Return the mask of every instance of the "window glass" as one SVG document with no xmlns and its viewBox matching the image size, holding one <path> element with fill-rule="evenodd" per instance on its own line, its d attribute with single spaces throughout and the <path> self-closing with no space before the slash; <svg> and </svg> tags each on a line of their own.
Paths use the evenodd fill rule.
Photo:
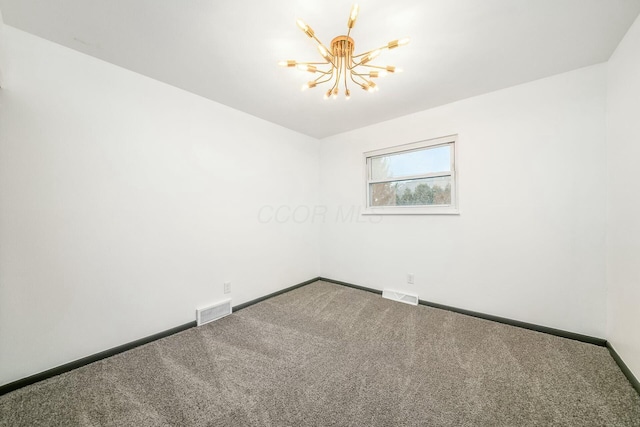
<svg viewBox="0 0 640 427">
<path fill-rule="evenodd" d="M 377 157 L 371 159 L 371 180 L 375 181 L 433 173 L 450 171 L 451 160 L 450 155 L 451 149 L 449 145 L 404 152 Z"/>
<path fill-rule="evenodd" d="M 410 180 L 385 182 L 381 183 L 374 183 L 370 185 L 370 198 L 372 206 L 388 206 L 447 205 L 451 205 L 451 176 L 444 177 L 426 178 Z"/>
<path fill-rule="evenodd" d="M 371 151 L 364 154 L 366 178 L 366 208 L 363 214 L 458 214 L 458 198 L 456 178 L 456 135 L 445 137 Z"/>
</svg>

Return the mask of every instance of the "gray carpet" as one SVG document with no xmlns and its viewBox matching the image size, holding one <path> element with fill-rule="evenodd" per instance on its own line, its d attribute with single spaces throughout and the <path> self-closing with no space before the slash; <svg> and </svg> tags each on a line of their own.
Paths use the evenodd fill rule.
<svg viewBox="0 0 640 427">
<path fill-rule="evenodd" d="M 416 307 L 385 300 L 381 296 L 328 283 L 317 282 L 249 307 L 211 324 L 183 332 L 0 397 L 0 426 L 425 426 L 640 426 L 640 398 L 604 348 L 423 306 Z"/>
</svg>

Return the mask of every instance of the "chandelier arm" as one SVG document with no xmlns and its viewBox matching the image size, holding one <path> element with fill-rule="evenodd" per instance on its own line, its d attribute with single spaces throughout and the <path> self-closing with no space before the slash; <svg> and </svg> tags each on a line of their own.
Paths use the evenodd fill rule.
<svg viewBox="0 0 640 427">
<path fill-rule="evenodd" d="M 326 58 L 324 59 L 328 62 L 325 63 L 332 65 L 335 69 L 336 67 L 336 66 L 334 62 L 334 58 L 336 58 L 330 53 L 328 53 L 328 55 L 331 59 Z"/>
<path fill-rule="evenodd" d="M 320 84 L 328 82 L 333 79 L 333 69 L 331 72 L 327 72 L 328 75 L 329 73 L 329 77 L 326 80 L 318 81 L 322 78 L 326 76 L 321 76 L 315 79 L 314 81 L 318 84 Z"/>
<path fill-rule="evenodd" d="M 388 72 L 386 73 L 394 74 L 398 73 L 402 71 L 402 69 L 395 66 L 388 65 L 386 66 L 371 65 L 367 64 L 363 64 L 360 66 L 378 69 L 382 70 Z"/>
<path fill-rule="evenodd" d="M 327 71 L 317 70 L 313 73 L 315 74 L 316 73 L 321 74 L 316 80 L 321 78 L 328 74 L 331 74 L 331 71 Z M 302 71 L 304 72 L 304 70 L 299 70 Z"/>
<path fill-rule="evenodd" d="M 319 40 L 314 36 L 314 38 L 319 46 L 321 46 L 327 53 L 329 58 L 332 58 L 329 60 L 328 58 L 327 61 L 333 63 L 334 56 L 328 48 Z"/>
<path fill-rule="evenodd" d="M 314 71 L 307 69 L 303 69 L 296 67 L 299 71 L 316 73 L 325 74 L 325 75 L 330 73 L 330 71 L 324 71 L 320 69 L 314 67 Z M 315 65 L 313 64 L 322 65 L 329 65 L 329 63 L 325 62 L 296 62 L 296 65 Z"/>
<path fill-rule="evenodd" d="M 371 50 L 360 54 L 354 55 L 354 58 L 361 57 L 377 50 L 383 51 L 384 50 L 389 50 L 404 46 L 409 43 L 409 39 L 407 38 L 408 39 L 396 40 L 395 40 L 377 48 Z"/>
<path fill-rule="evenodd" d="M 354 79 L 354 74 L 352 73 L 350 73 L 351 77 L 351 80 L 362 88 L 365 89 L 365 86 L 359 82 Z"/>
<path fill-rule="evenodd" d="M 332 90 L 334 90 L 338 88 L 341 77 L 342 69 L 342 65 L 343 59 L 342 57 L 338 57 L 338 63 L 339 67 L 337 69 L 336 79 L 333 87 Z"/>
<path fill-rule="evenodd" d="M 352 68 L 359 66 L 363 66 L 369 61 L 365 61 L 366 59 L 367 58 L 366 56 L 359 61 L 361 62 L 357 62 L 357 63 L 354 61 L 353 60 L 354 64 Z M 361 57 L 363 56 L 376 51 L 376 49 L 373 50 L 364 54 L 359 55 L 352 57 L 355 58 Z M 376 57 L 372 58 L 373 59 Z M 365 62 L 363 63 L 364 60 Z"/>
<path fill-rule="evenodd" d="M 378 49 L 373 49 L 371 50 L 360 54 L 354 55 L 353 54 L 353 58 L 358 58 L 366 55 Z"/>
<path fill-rule="evenodd" d="M 371 80 L 369 80 L 361 76 L 356 74 L 356 76 L 364 81 L 364 84 L 360 84 L 357 82 L 362 88 L 370 92 L 374 86 L 375 87 L 376 87 L 375 83 Z M 352 79 L 353 81 L 353 76 Z"/>
<path fill-rule="evenodd" d="M 349 91 L 347 81 L 347 74 L 351 74 L 351 70 L 349 67 L 349 65 L 352 61 L 350 52 L 347 52 L 347 54 L 345 60 L 344 84 L 345 92 L 346 96 L 349 97 Z M 350 31 L 352 29 L 349 29 L 349 33 Z"/>
<path fill-rule="evenodd" d="M 361 73 L 355 71 L 351 71 L 356 75 L 359 76 L 369 76 L 370 73 L 369 72 Z M 386 70 L 386 67 L 376 66 L 361 65 L 364 67 L 376 68 L 377 69 Z"/>
<path fill-rule="evenodd" d="M 336 70 L 336 81 L 340 78 L 340 68 L 336 67 L 335 72 Z M 336 83 L 334 80 L 332 87 L 331 85 L 331 93 L 336 87 Z M 340 57 L 336 58 L 338 59 L 338 67 L 340 64 Z"/>
<path fill-rule="evenodd" d="M 369 80 L 365 78 L 358 74 L 352 74 L 352 76 L 354 75 L 359 78 L 363 80 L 365 83 L 369 84 L 370 82 Z"/>
<path fill-rule="evenodd" d="M 312 38 L 316 41 L 317 45 L 321 46 L 327 53 L 327 56 L 332 59 L 329 59 L 325 58 L 326 60 L 332 64 L 333 64 L 333 60 L 334 56 L 332 55 L 330 50 L 319 40 L 315 34 L 316 33 L 313 33 L 309 36 Z"/>
<path fill-rule="evenodd" d="M 328 52 L 328 50 L 318 38 L 314 35 L 313 38 L 317 43 L 318 44 L 324 47 Z"/>
<path fill-rule="evenodd" d="M 333 69 L 334 68 L 329 69 L 331 70 L 325 71 L 319 69 L 315 69 L 317 70 L 314 72 L 319 73 L 324 75 L 331 74 Z M 327 65 L 329 65 L 326 63 L 321 63 Z"/>
<path fill-rule="evenodd" d="M 384 45 L 384 46 L 379 47 L 353 56 L 355 58 L 361 57 L 369 54 L 378 50 L 382 52 L 384 50 L 388 50 L 388 45 Z"/>
<path fill-rule="evenodd" d="M 364 64 L 363 65 L 361 60 L 361 62 L 357 62 L 357 64 L 354 60 L 352 67 L 350 68 L 353 69 L 359 66 L 365 65 Z"/>
<path fill-rule="evenodd" d="M 366 67 L 379 69 L 384 70 L 388 69 L 387 68 L 386 66 L 382 66 L 366 64 L 362 64 L 361 66 Z"/>
<path fill-rule="evenodd" d="M 314 39 L 319 45 L 322 45 L 326 50 L 326 48 L 318 38 L 315 34 L 315 32 L 313 32 L 310 34 L 305 32 L 309 37 Z"/>
</svg>

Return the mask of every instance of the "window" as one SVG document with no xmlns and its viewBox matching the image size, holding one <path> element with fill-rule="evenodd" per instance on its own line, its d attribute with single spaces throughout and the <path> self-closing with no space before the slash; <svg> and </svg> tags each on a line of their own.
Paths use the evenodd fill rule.
<svg viewBox="0 0 640 427">
<path fill-rule="evenodd" d="M 366 207 L 365 214 L 458 214 L 455 160 L 457 136 L 446 137 L 413 143 L 364 153 L 366 176 Z"/>
</svg>

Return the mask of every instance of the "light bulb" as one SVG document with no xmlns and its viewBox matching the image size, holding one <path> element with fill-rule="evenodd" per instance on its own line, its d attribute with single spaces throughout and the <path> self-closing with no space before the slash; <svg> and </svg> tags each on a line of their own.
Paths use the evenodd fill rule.
<svg viewBox="0 0 640 427">
<path fill-rule="evenodd" d="M 301 30 L 310 37 L 312 37 L 314 36 L 314 32 L 312 28 L 310 27 L 300 19 L 299 18 L 296 22 L 296 23 Z"/>
<path fill-rule="evenodd" d="M 410 40 L 409 38 L 405 38 L 398 40 L 394 40 L 388 43 L 386 47 L 391 50 L 400 46 L 403 46 L 408 44 Z"/>
<path fill-rule="evenodd" d="M 351 96 L 350 91 L 349 89 L 346 89 L 345 94 L 345 99 L 348 100 L 349 100 Z"/>
<path fill-rule="evenodd" d="M 329 62 L 330 62 L 330 55 L 326 48 L 322 45 L 320 43 L 317 47 L 320 54 Z"/>
<path fill-rule="evenodd" d="M 358 4 L 354 4 L 352 7 L 348 21 L 347 25 L 349 29 L 353 28 L 355 24 L 359 10 Z"/>
<path fill-rule="evenodd" d="M 338 99 L 337 98 L 339 91 L 337 87 L 333 89 L 332 95 L 334 99 Z"/>
<path fill-rule="evenodd" d="M 311 72 L 311 73 L 315 73 L 317 70 L 317 68 L 316 67 L 312 65 L 302 64 L 298 64 L 297 67 L 299 70 Z"/>
<path fill-rule="evenodd" d="M 281 61 L 277 64 L 280 66 L 287 67 L 293 67 L 297 64 L 295 60 L 289 60 L 285 61 Z"/>
<path fill-rule="evenodd" d="M 372 71 L 369 73 L 369 77 L 372 78 L 378 78 L 386 76 L 387 72 L 385 71 Z"/>
<path fill-rule="evenodd" d="M 329 90 L 325 93 L 324 98 L 325 100 L 330 98 L 331 94 L 332 94 L 332 90 L 331 89 Z"/>
<path fill-rule="evenodd" d="M 359 11 L 359 7 L 357 3 L 353 5 L 350 14 L 350 19 L 355 20 L 356 20 Z"/>
<path fill-rule="evenodd" d="M 379 49 L 376 50 L 367 54 L 362 60 L 360 64 L 365 64 L 369 62 L 378 56 L 381 52 Z"/>
<path fill-rule="evenodd" d="M 316 87 L 317 84 L 316 81 L 310 81 L 308 82 L 302 86 L 302 89 L 303 91 L 307 89 Z"/>
</svg>

